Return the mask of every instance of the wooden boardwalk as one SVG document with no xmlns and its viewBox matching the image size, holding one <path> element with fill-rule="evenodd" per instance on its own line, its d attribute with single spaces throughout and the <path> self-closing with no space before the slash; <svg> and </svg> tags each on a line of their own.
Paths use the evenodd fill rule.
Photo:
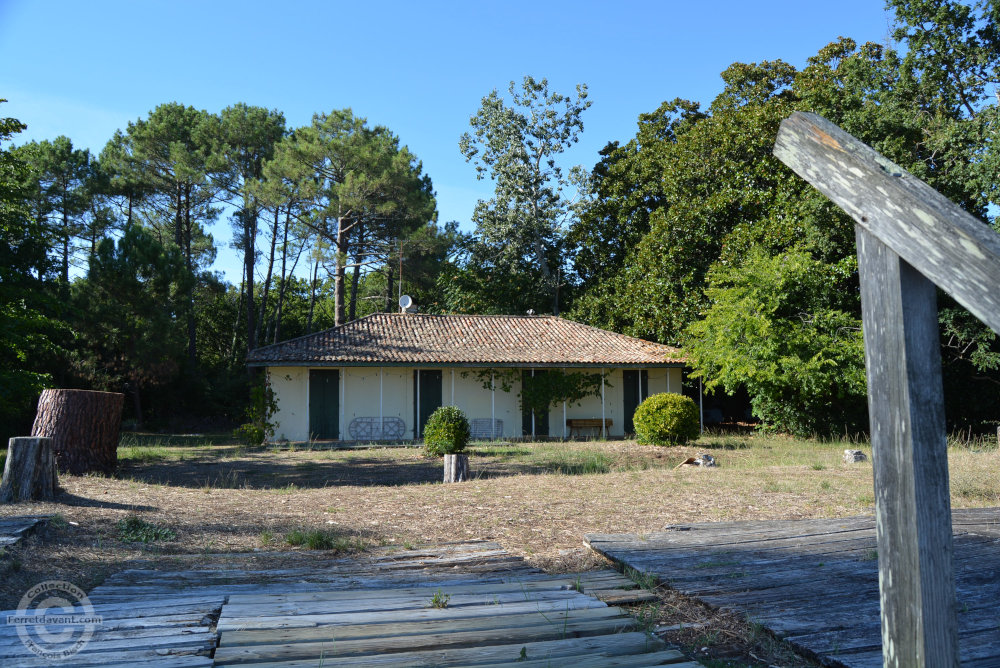
<svg viewBox="0 0 1000 668">
<path fill-rule="evenodd" d="M 678 591 L 717 607 L 742 612 L 803 652 L 814 655 L 828 665 L 868 668 L 882 665 L 876 541 L 873 516 L 844 519 L 705 523 L 666 527 L 665 531 L 642 536 L 591 534 L 585 538 L 589 547 L 621 564 L 651 575 Z M 1000 666 L 1000 509 L 953 510 L 956 582 L 962 666 Z"/>
<path fill-rule="evenodd" d="M 675 668 L 697 667 L 661 641 L 637 628 L 636 620 L 614 604 L 641 602 L 656 598 L 613 570 L 549 576 L 503 551 L 496 543 L 475 542 L 416 549 L 375 549 L 355 557 L 331 559 L 280 570 L 244 570 L 233 568 L 176 571 L 130 570 L 114 575 L 88 595 L 103 622 L 85 648 L 62 665 L 83 666 L 283 666 L 562 666 L 587 667 L 671 665 Z M 13 627 L 0 625 L 0 665 L 29 667 L 50 665 L 26 651 Z"/>
<path fill-rule="evenodd" d="M 47 521 L 49 520 L 49 516 L 22 516 L 14 517 L 0 518 L 0 548 L 12 545 L 16 543 L 23 537 L 30 534 Z"/>
</svg>

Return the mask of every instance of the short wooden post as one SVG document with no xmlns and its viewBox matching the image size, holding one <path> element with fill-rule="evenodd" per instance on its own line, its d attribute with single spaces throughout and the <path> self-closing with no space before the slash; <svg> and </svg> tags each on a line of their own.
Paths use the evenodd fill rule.
<svg viewBox="0 0 1000 668">
<path fill-rule="evenodd" d="M 58 487 L 57 470 L 52 445 L 52 439 L 41 437 L 16 437 L 10 439 L 0 489 L 0 503 L 15 501 L 46 500 L 54 500 Z"/>
<path fill-rule="evenodd" d="M 935 286 L 865 229 L 856 227 L 860 277 L 873 462 L 884 665 L 902 667 L 958 666 L 958 642 L 953 573 L 953 548 L 945 423 Z"/>
<path fill-rule="evenodd" d="M 444 483 L 466 481 L 469 477 L 469 466 L 468 455 L 460 454 L 446 454 L 444 457 Z"/>
</svg>

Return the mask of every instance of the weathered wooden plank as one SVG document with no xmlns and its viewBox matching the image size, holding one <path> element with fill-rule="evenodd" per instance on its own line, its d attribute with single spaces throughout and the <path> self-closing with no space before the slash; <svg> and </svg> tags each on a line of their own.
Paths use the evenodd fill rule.
<svg viewBox="0 0 1000 668">
<path fill-rule="evenodd" d="M 178 653 L 191 654 L 202 652 L 206 654 L 215 647 L 217 639 L 216 633 L 204 630 L 193 633 L 162 633 L 158 635 L 144 637 L 140 640 L 95 634 L 83 649 L 81 654 L 104 654 L 134 649 L 139 644 L 145 649 L 160 651 L 165 654 L 169 651 Z M 19 647 L 11 646 L 0 651 L 0 657 L 6 662 L 8 658 L 27 656 L 31 653 L 23 645 Z"/>
<path fill-rule="evenodd" d="M 144 628 L 110 629 L 97 624 L 91 642 L 102 642 L 121 641 L 133 643 L 145 643 L 148 639 L 156 643 L 157 639 L 171 638 L 170 642 L 184 642 L 188 640 L 196 640 L 209 630 L 207 626 L 192 626 Z M 16 634 L 0 638 L 0 657 L 20 655 L 25 651 L 21 637 Z M 53 634 L 67 632 L 67 637 L 75 631 L 79 631 L 79 625 L 64 626 L 55 624 L 49 624 L 45 626 L 46 633 Z"/>
<path fill-rule="evenodd" d="M 258 602 L 244 605 L 227 604 L 223 609 L 223 614 L 226 618 L 235 617 L 268 617 L 322 614 L 355 613 L 432 608 L 432 601 L 436 591 L 428 591 L 418 596 L 376 597 L 357 597 L 338 600 L 280 602 L 268 604 Z M 526 602 L 559 601 L 567 602 L 583 600 L 586 595 L 568 589 L 515 592 L 464 594 L 441 590 L 443 596 L 448 597 L 448 609 L 460 609 L 466 607 L 493 606 L 497 609 L 508 604 Z"/>
<path fill-rule="evenodd" d="M 437 633 L 402 635 L 394 627 L 382 636 L 348 640 L 339 636 L 336 628 L 329 629 L 329 636 L 324 640 L 265 645 L 223 646 L 216 649 L 215 658 L 217 665 L 265 661 L 280 661 L 315 657 L 323 653 L 335 663 L 344 657 L 437 649 L 510 644 L 614 634 L 634 630 L 637 622 L 630 616 L 590 620 L 553 622 L 531 626 L 508 627 L 500 625 L 491 625 L 480 629 L 463 631 L 449 630 Z"/>
<path fill-rule="evenodd" d="M 415 635 L 457 631 L 472 631 L 493 628 L 508 628 L 557 624 L 579 621 L 618 619 L 628 616 L 619 608 L 607 607 L 554 611 L 543 613 L 538 612 L 477 617 L 461 619 L 431 620 L 415 622 L 395 622 L 389 627 L 381 623 L 278 629 L 244 630 L 228 631 L 220 636 L 219 646 L 230 646 L 303 642 L 326 640 L 334 636 L 341 640 L 361 639 L 386 636 L 388 627 L 396 635 Z"/>
<path fill-rule="evenodd" d="M 217 597 L 212 600 L 206 601 L 170 601 L 160 605 L 146 605 L 145 600 L 141 605 L 116 602 L 111 604 L 103 604 L 93 605 L 93 614 L 102 616 L 106 622 L 119 619 L 135 619 L 147 617 L 158 617 L 180 615 L 208 614 L 221 608 L 224 601 L 223 597 Z M 4 618 L 9 615 L 22 614 L 15 611 L 2 611 L 0 615 Z"/>
<path fill-rule="evenodd" d="M 613 657 L 584 655 L 561 657 L 559 664 L 576 668 L 638 668 L 652 666 L 668 665 L 672 668 L 703 668 L 702 664 L 694 662 L 687 661 L 683 654 L 677 650 L 670 649 L 661 651 L 628 656 L 621 656 Z M 550 659 L 543 659 L 522 661 L 518 659 L 516 663 L 509 662 L 488 664 L 476 664 L 478 668 L 553 668 L 554 664 Z"/>
<path fill-rule="evenodd" d="M 529 660 L 540 660 L 553 661 L 553 665 L 560 665 L 563 657 L 589 656 L 603 658 L 663 650 L 664 646 L 662 642 L 643 633 L 633 632 L 604 636 L 545 641 L 449 650 L 404 652 L 375 656 L 339 657 L 332 651 L 316 655 L 310 659 L 254 663 L 255 668 L 315 668 L 322 655 L 324 663 L 346 667 L 350 666 L 425 665 L 444 666 L 477 665 L 495 663 L 517 663 L 522 656 Z"/>
<path fill-rule="evenodd" d="M 586 591 L 586 594 L 594 597 L 610 605 L 634 604 L 659 600 L 659 598 L 654 592 L 639 589 L 635 590 L 605 589 L 591 589 Z"/>
<path fill-rule="evenodd" d="M 590 597 L 584 596 L 579 598 L 559 600 L 527 601 L 504 604 L 501 611 L 493 605 L 470 606 L 440 609 L 424 608 L 413 610 L 391 610 L 372 612 L 351 612 L 332 614 L 227 617 L 224 612 L 218 623 L 218 631 L 270 628 L 274 629 L 307 626 L 407 622 L 434 619 L 493 616 L 501 613 L 512 614 L 580 609 L 585 608 L 604 607 L 606 604 Z"/>
<path fill-rule="evenodd" d="M 156 666 L 166 665 L 189 666 L 212 666 L 212 660 L 207 654 L 197 655 L 178 648 L 161 648 L 159 649 L 142 649 L 123 651 L 95 653 L 89 653 L 85 650 L 73 656 L 71 660 L 62 664 L 77 667 L 116 665 L 136 666 L 145 663 Z M 3 668 L 50 668 L 53 664 L 51 660 L 33 656 L 6 660 Z"/>
<path fill-rule="evenodd" d="M 856 222 L 924 276 L 943 289 L 995 331 L 1000 330 L 1000 237 L 981 221 L 921 181 L 822 117 L 813 114 L 797 112 L 782 122 L 773 152 L 778 158 L 848 213 Z"/>
<path fill-rule="evenodd" d="M 864 228 L 857 226 L 857 237 L 875 489 L 884 659 L 887 667 L 958 666 L 958 648 L 952 556 L 953 552 L 947 454 L 935 285 Z"/>
<path fill-rule="evenodd" d="M 432 596 L 438 588 L 452 595 L 494 594 L 560 590 L 570 590 L 579 582 L 585 591 L 598 585 L 603 589 L 617 589 L 611 585 L 620 583 L 635 588 L 635 583 L 617 574 L 616 578 L 577 578 L 555 576 L 545 579 L 508 583 L 482 583 L 425 584 L 415 587 L 377 589 L 363 593 L 366 599 L 417 597 Z M 230 610 L 234 606 L 299 602 L 353 600 L 358 597 L 358 590 L 319 590 L 315 588 L 311 591 L 275 594 L 232 594 L 227 601 Z"/>
</svg>

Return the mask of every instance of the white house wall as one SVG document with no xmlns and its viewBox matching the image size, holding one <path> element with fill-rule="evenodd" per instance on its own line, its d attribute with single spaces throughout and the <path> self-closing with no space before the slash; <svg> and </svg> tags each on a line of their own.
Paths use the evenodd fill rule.
<svg viewBox="0 0 1000 668">
<path fill-rule="evenodd" d="M 469 420 L 491 418 L 491 409 L 497 420 L 502 420 L 502 438 L 521 437 L 522 416 L 519 401 L 520 382 L 515 382 L 509 393 L 497 388 L 494 396 L 483 386 L 474 369 L 446 369 L 442 370 L 442 405 L 455 405 L 463 411 Z M 278 400 L 274 440 L 309 441 L 309 369 L 305 367 L 271 367 L 268 371 L 272 388 Z M 339 369 L 341 376 L 340 415 L 340 439 L 350 440 L 349 427 L 354 418 L 377 418 L 380 414 L 380 395 L 379 372 L 378 367 L 348 367 Z M 405 425 L 405 438 L 413 438 L 414 392 L 413 381 L 414 367 L 383 367 L 381 383 L 381 416 L 401 418 Z M 608 436 L 620 438 L 624 436 L 623 393 L 622 369 L 610 369 L 605 386 L 604 417 L 613 420 Z M 649 394 L 669 391 L 677 393 L 681 388 L 681 370 L 677 368 L 648 370 Z M 565 418 L 601 418 L 602 404 L 600 395 L 584 398 L 579 404 L 567 404 Z M 562 403 L 550 409 L 549 422 L 550 437 L 560 437 L 566 432 Z M 567 371 L 589 371 L 579 369 Z"/>
<path fill-rule="evenodd" d="M 483 381 L 477 377 L 477 370 L 456 368 L 454 372 L 454 404 L 452 404 L 452 369 L 444 369 L 442 383 L 443 405 L 454 405 L 463 411 L 470 422 L 477 419 L 484 420 L 488 426 L 491 416 L 503 423 L 497 427 L 502 429 L 502 433 L 498 433 L 498 437 L 508 438 L 521 436 L 521 416 L 517 394 L 519 387 L 514 387 L 511 392 L 505 392 L 498 387 L 494 394 L 483 386 Z"/>
<path fill-rule="evenodd" d="M 308 369 L 303 367 L 269 367 L 268 374 L 271 387 L 277 399 L 277 412 L 274 418 L 276 425 L 274 440 L 302 441 L 308 440 L 309 420 L 308 397 Z"/>
</svg>

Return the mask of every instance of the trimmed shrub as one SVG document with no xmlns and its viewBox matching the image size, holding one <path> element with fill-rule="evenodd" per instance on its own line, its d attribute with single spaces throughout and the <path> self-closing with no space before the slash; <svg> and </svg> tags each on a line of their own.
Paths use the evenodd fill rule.
<svg viewBox="0 0 1000 668">
<path fill-rule="evenodd" d="M 652 395 L 642 402 L 636 410 L 633 420 L 639 444 L 671 445 L 682 445 L 699 437 L 700 427 L 698 409 L 694 401 L 689 397 L 673 393 L 661 393 Z"/>
<path fill-rule="evenodd" d="M 458 453 L 464 450 L 470 438 L 470 426 L 464 414 L 459 408 L 451 406 L 441 406 L 429 417 L 424 430 L 424 442 L 426 451 L 430 454 L 439 456 Z"/>
</svg>

